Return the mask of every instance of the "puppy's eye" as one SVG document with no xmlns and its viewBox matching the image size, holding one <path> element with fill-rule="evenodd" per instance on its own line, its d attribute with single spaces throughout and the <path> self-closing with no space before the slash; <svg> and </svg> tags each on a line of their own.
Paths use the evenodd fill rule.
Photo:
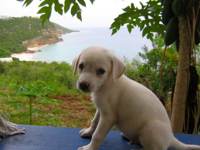
<svg viewBox="0 0 200 150">
<path fill-rule="evenodd" d="M 106 71 L 102 68 L 100 68 L 96 70 L 96 74 L 99 75 L 103 75 L 105 72 Z"/>
<path fill-rule="evenodd" d="M 79 69 L 82 70 L 83 70 L 84 66 L 84 64 L 82 63 L 80 64 L 79 65 Z"/>
</svg>

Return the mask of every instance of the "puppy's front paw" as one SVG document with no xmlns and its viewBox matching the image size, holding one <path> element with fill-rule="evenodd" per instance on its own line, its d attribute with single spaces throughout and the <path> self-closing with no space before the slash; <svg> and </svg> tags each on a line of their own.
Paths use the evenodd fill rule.
<svg viewBox="0 0 200 150">
<path fill-rule="evenodd" d="M 82 146 L 84 147 L 79 147 L 78 150 L 94 150 L 89 143 L 88 145 Z"/>
<path fill-rule="evenodd" d="M 84 138 L 91 138 L 94 131 L 90 126 L 89 128 L 85 128 L 81 130 L 80 129 L 80 133 L 79 131 L 81 137 Z"/>
</svg>

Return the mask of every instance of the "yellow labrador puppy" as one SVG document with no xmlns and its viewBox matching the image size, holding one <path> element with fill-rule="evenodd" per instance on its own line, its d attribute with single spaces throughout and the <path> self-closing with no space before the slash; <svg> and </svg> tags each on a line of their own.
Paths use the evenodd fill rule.
<svg viewBox="0 0 200 150">
<path fill-rule="evenodd" d="M 183 144 L 174 137 L 170 124 L 169 118 L 165 109 L 155 94 L 147 88 L 139 83 L 128 78 L 127 76 L 123 75 L 124 71 L 124 64 L 108 50 L 98 47 L 90 47 L 82 52 L 73 62 L 74 73 L 78 72 L 79 76 L 77 83 L 77 87 L 83 91 L 91 93 L 92 100 L 96 106 L 96 113 L 89 128 L 83 129 L 79 132 L 82 137 L 92 137 L 91 141 L 88 145 L 78 148 L 78 150 L 97 150 L 111 128 L 115 125 L 119 128 L 128 139 L 132 141 L 138 141 L 142 145 L 144 150 L 166 150 L 169 148 L 173 148 L 176 150 L 200 150 L 200 146 L 190 145 Z"/>
</svg>

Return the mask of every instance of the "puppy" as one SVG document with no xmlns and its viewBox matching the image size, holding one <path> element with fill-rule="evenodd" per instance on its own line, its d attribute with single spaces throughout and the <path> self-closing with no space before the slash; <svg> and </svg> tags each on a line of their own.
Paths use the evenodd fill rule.
<svg viewBox="0 0 200 150">
<path fill-rule="evenodd" d="M 169 148 L 173 148 L 176 150 L 200 150 L 200 146 L 190 145 L 183 144 L 174 137 L 172 131 L 167 113 L 160 101 L 154 93 L 139 83 L 130 79 L 123 74 L 125 68 L 123 63 L 109 51 L 103 48 L 97 47 L 90 47 L 83 51 L 73 62 L 74 73 L 78 72 L 79 76 L 77 83 L 77 87 L 84 92 L 89 92 L 96 107 L 96 112 L 89 128 L 83 129 L 79 132 L 82 137 L 91 137 L 91 141 L 88 145 L 78 148 L 78 150 L 97 150 L 111 128 L 116 125 L 130 141 L 139 141 L 144 150 L 166 150 Z"/>
</svg>

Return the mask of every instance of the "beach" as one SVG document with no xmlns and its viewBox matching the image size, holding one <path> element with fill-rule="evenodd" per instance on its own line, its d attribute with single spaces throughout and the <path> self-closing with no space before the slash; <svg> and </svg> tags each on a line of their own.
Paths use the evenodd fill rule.
<svg viewBox="0 0 200 150">
<path fill-rule="evenodd" d="M 14 60 L 12 59 L 19 59 L 21 61 L 35 61 L 31 58 L 33 58 L 33 54 L 39 51 L 41 50 L 39 49 L 41 49 L 49 45 L 50 44 L 44 44 L 46 45 L 42 45 L 31 47 L 27 47 L 27 50 L 23 52 L 19 53 L 13 53 L 10 57 L 0 58 L 0 61 L 9 62 Z"/>
</svg>

